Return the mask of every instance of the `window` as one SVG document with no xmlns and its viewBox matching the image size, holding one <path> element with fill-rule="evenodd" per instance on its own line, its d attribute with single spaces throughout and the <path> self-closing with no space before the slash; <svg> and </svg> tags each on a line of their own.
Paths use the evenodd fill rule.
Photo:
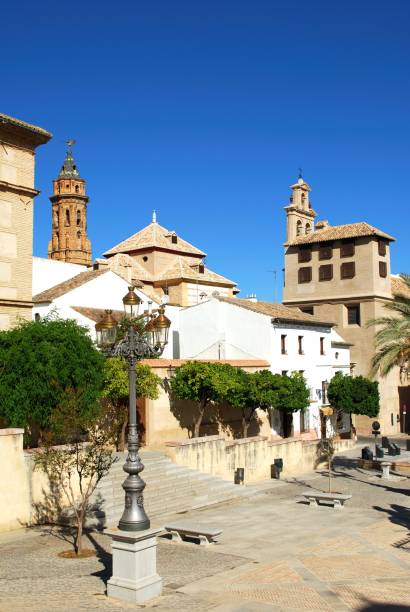
<svg viewBox="0 0 410 612">
<path fill-rule="evenodd" d="M 203 263 L 200 263 L 198 267 L 198 271 L 199 273 L 204 274 L 205 270 L 205 267 Z"/>
<path fill-rule="evenodd" d="M 39 313 L 37 313 L 39 312 L 35 313 L 35 321 L 38 322 L 41 320 L 41 317 Z"/>
<path fill-rule="evenodd" d="M 69 189 L 70 185 L 68 184 L 66 184 L 66 189 Z"/>
<path fill-rule="evenodd" d="M 340 251 L 340 256 L 341 258 L 354 256 L 355 252 L 355 242 L 353 241 L 346 241 L 341 244 Z"/>
<path fill-rule="evenodd" d="M 288 374 L 288 370 L 282 370 L 281 375 L 283 376 L 287 376 Z"/>
<path fill-rule="evenodd" d="M 307 283 L 311 281 L 312 279 L 312 268 L 310 267 L 303 267 L 298 269 L 298 280 L 299 284 L 302 283 Z"/>
<path fill-rule="evenodd" d="M 340 272 L 341 274 L 341 279 L 349 279 L 354 277 L 355 275 L 355 262 L 345 262 L 341 264 Z"/>
<path fill-rule="evenodd" d="M 75 192 L 78 193 L 79 193 L 79 187 L 77 184 L 75 187 Z"/>
<path fill-rule="evenodd" d="M 305 234 L 310 234 L 311 232 L 311 224 L 309 223 L 307 223 L 305 227 Z"/>
<path fill-rule="evenodd" d="M 281 353 L 283 354 L 287 354 L 286 345 L 286 335 L 281 335 Z"/>
<path fill-rule="evenodd" d="M 307 314 L 313 315 L 314 313 L 314 307 L 312 306 L 310 307 L 302 307 L 300 308 L 301 312 L 303 312 Z"/>
<path fill-rule="evenodd" d="M 144 262 L 147 262 L 148 261 L 148 257 L 147 256 L 143 256 L 143 258 L 142 258 Z"/>
<path fill-rule="evenodd" d="M 300 236 L 302 233 L 302 221 L 300 220 L 298 220 L 296 225 L 297 235 L 298 236 Z"/>
<path fill-rule="evenodd" d="M 66 213 L 65 225 L 70 225 L 70 213 L 68 209 L 67 208 Z"/>
<path fill-rule="evenodd" d="M 77 231 L 77 238 L 80 239 L 81 237 L 81 232 L 79 231 Z"/>
<path fill-rule="evenodd" d="M 172 234 L 171 239 L 171 241 L 173 244 L 177 244 L 178 240 L 178 238 L 176 234 Z"/>
<path fill-rule="evenodd" d="M 320 337 L 320 355 L 325 355 L 324 344 L 325 337 L 324 339 L 324 337 Z"/>
<path fill-rule="evenodd" d="M 387 276 L 387 263 L 383 261 L 379 261 L 379 276 L 383 278 L 386 278 Z"/>
<path fill-rule="evenodd" d="M 77 210 L 76 217 L 76 223 L 78 227 L 81 223 L 81 215 L 80 210 Z"/>
<path fill-rule="evenodd" d="M 323 265 L 319 266 L 319 281 L 327 281 L 332 280 L 333 276 L 333 267 L 332 263 L 327 265 Z"/>
<path fill-rule="evenodd" d="M 350 305 L 346 306 L 347 310 L 347 316 L 348 324 L 351 325 L 360 325 L 360 305 L 358 304 L 356 305 Z"/>
<path fill-rule="evenodd" d="M 303 347 L 303 336 L 298 336 L 298 354 L 302 355 L 304 354 Z"/>
<path fill-rule="evenodd" d="M 381 256 L 385 256 L 386 254 L 386 241 L 382 240 L 379 240 L 378 243 L 378 254 Z"/>
<path fill-rule="evenodd" d="M 319 260 L 324 260 L 333 258 L 332 257 L 332 246 L 330 245 L 326 245 L 319 247 Z"/>
<path fill-rule="evenodd" d="M 312 254 L 310 248 L 301 247 L 301 248 L 298 253 L 298 262 L 301 263 L 307 262 L 311 261 Z"/>
</svg>

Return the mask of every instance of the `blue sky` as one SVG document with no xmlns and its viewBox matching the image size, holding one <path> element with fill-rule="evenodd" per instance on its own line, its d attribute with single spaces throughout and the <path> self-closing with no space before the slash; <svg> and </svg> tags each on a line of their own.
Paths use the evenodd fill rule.
<svg viewBox="0 0 410 612">
<path fill-rule="evenodd" d="M 2 8 L 2 27 L 1 111 L 42 126 L 54 133 L 53 141 L 37 150 L 36 186 L 42 191 L 35 204 L 34 253 L 45 257 L 51 230 L 49 194 L 65 153 L 64 140 L 68 137 L 78 140 L 73 152 L 90 194 L 88 223 L 94 258 L 147 224 L 155 207 L 159 222 L 208 253 L 208 267 L 237 281 L 244 296 L 254 291 L 260 299 L 281 298 L 285 218 L 283 210 L 300 165 L 312 189 L 311 200 L 316 211 L 333 224 L 365 220 L 398 238 L 392 249 L 392 271 L 410 271 L 408 178 L 410 135 L 409 123 L 410 3 L 406 0 L 346 0 L 342 2 L 323 0 L 186 1 L 48 2 L 35 2 L 6 3 Z M 277 272 L 276 292 L 273 271 Z"/>
</svg>

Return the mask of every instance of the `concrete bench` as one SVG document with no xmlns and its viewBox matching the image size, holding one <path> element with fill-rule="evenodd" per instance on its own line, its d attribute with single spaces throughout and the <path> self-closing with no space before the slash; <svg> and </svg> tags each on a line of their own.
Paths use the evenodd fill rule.
<svg viewBox="0 0 410 612">
<path fill-rule="evenodd" d="M 352 495 L 346 494 L 332 493 L 328 493 L 317 491 L 305 491 L 302 495 L 309 502 L 309 506 L 312 502 L 316 506 L 320 505 L 318 501 L 324 501 L 333 502 L 333 508 L 342 508 L 345 502 L 351 499 Z"/>
<path fill-rule="evenodd" d="M 222 533 L 222 529 L 212 526 L 202 525 L 194 522 L 182 521 L 181 522 L 169 524 L 165 526 L 165 530 L 172 535 L 172 541 L 182 542 L 182 536 L 186 536 L 199 539 L 200 545 L 207 545 L 215 542 L 215 538 Z"/>
</svg>

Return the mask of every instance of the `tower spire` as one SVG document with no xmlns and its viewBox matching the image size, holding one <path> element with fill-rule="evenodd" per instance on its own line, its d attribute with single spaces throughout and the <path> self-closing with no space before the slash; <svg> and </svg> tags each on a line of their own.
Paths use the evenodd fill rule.
<svg viewBox="0 0 410 612">
<path fill-rule="evenodd" d="M 59 177 L 64 178 L 80 178 L 79 172 L 74 160 L 72 152 L 72 146 L 77 142 L 73 139 L 69 139 L 66 141 L 67 149 L 65 159 L 60 172 Z"/>
<path fill-rule="evenodd" d="M 89 200 L 85 188 L 85 182 L 80 176 L 72 154 L 72 147 L 75 143 L 75 140 L 70 139 L 66 141 L 67 149 L 63 165 L 57 178 L 53 182 L 53 194 L 50 199 L 52 204 L 52 238 L 49 243 L 48 252 L 49 258 L 88 266 L 92 264 L 91 243 L 87 236 L 87 205 Z"/>
<path fill-rule="evenodd" d="M 156 212 L 157 211 L 153 210 L 152 215 L 152 223 L 156 223 L 157 221 L 157 217 Z"/>
</svg>

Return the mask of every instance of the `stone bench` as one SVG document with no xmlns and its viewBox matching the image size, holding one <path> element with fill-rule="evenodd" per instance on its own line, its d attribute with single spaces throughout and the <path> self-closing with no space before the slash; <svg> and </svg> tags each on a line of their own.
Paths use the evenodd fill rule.
<svg viewBox="0 0 410 612">
<path fill-rule="evenodd" d="M 309 506 L 312 502 L 316 506 L 320 505 L 318 501 L 324 501 L 333 502 L 333 508 L 342 508 L 345 502 L 351 499 L 352 495 L 346 494 L 332 493 L 328 493 L 317 491 L 305 491 L 302 495 L 309 502 Z"/>
<path fill-rule="evenodd" d="M 164 527 L 166 531 L 172 535 L 172 541 L 182 542 L 182 536 L 186 536 L 199 539 L 200 545 L 207 545 L 215 542 L 215 538 L 222 533 L 222 529 L 211 526 L 202 525 L 194 522 L 182 521 L 181 522 L 169 524 Z"/>
</svg>

